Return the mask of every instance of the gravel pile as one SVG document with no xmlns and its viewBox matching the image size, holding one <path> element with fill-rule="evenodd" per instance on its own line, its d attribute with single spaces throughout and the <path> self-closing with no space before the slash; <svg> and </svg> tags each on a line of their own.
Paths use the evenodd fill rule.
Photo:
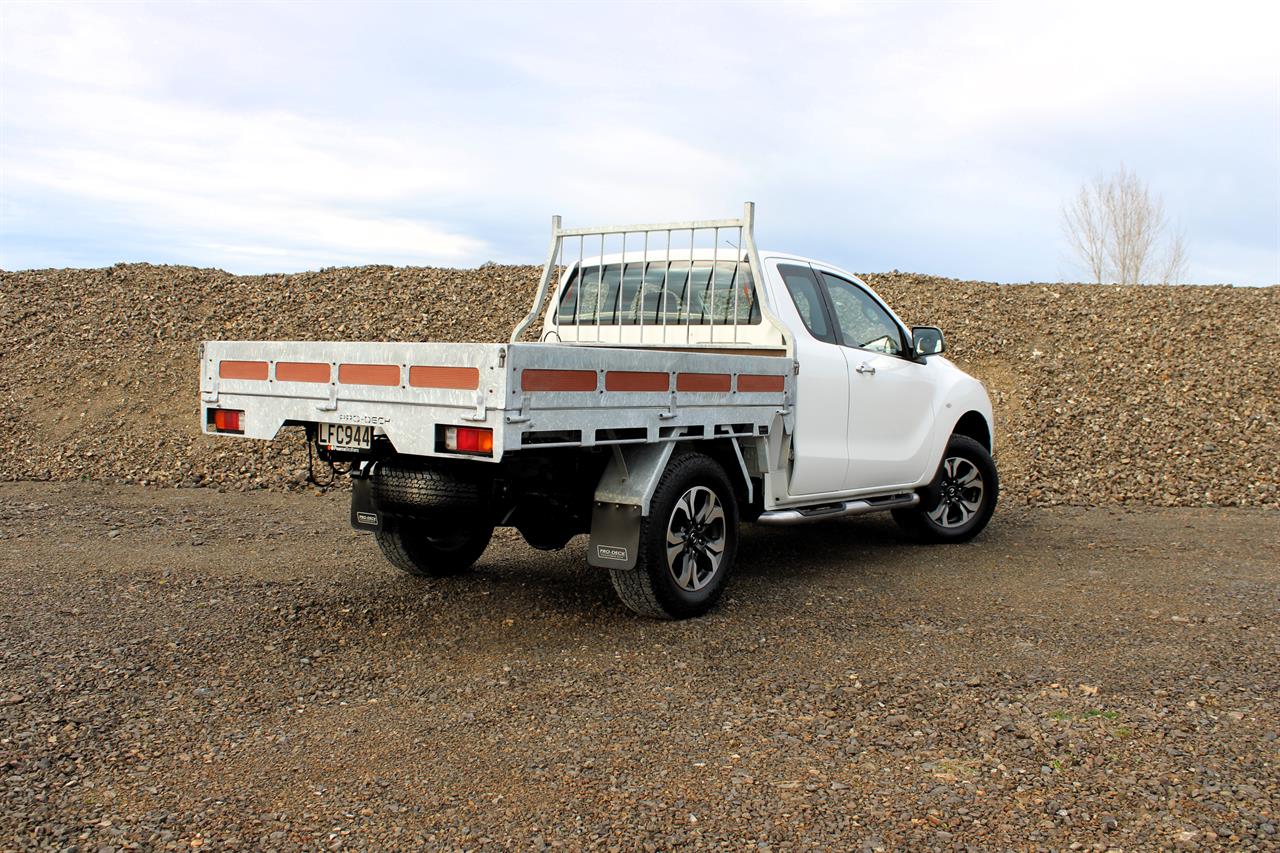
<svg viewBox="0 0 1280 853">
<path fill-rule="evenodd" d="M 203 339 L 502 340 L 527 306 L 539 272 L 535 266 L 487 266 L 471 270 L 375 267 L 333 269 L 287 276 L 233 276 L 222 271 L 138 264 L 95 270 L 39 270 L 0 274 L 0 480 L 95 480 L 175 486 L 296 488 L 305 476 L 306 452 L 299 435 L 268 444 L 206 438 L 199 433 L 197 346 Z M 1105 287 L 1074 285 L 994 285 L 898 273 L 865 276 L 906 320 L 944 327 L 952 358 L 987 382 L 997 407 L 999 459 L 1008 500 L 1036 505 L 1128 503 L 1194 506 L 1280 506 L 1280 397 L 1275 390 L 1280 364 L 1280 290 L 1219 287 Z"/>
</svg>

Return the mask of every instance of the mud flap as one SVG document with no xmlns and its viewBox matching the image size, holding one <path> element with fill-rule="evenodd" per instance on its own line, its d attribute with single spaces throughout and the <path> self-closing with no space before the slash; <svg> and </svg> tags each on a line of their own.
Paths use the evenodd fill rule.
<svg viewBox="0 0 1280 853">
<path fill-rule="evenodd" d="M 592 567 L 618 569 L 632 569 L 636 567 L 642 517 L 640 507 L 635 505 L 610 503 L 597 501 L 593 507 L 590 537 L 588 547 L 587 561 Z"/>
<path fill-rule="evenodd" d="M 352 494 L 350 522 L 353 529 L 368 532 L 376 532 L 382 529 L 382 515 L 375 506 L 372 496 L 371 478 L 366 474 L 352 470 Z"/>
<path fill-rule="evenodd" d="M 673 441 L 626 446 L 612 445 L 613 456 L 607 464 L 595 491 L 587 563 L 595 568 L 632 569 L 637 565 L 641 522 L 648 511 L 651 498 L 675 448 Z"/>
</svg>

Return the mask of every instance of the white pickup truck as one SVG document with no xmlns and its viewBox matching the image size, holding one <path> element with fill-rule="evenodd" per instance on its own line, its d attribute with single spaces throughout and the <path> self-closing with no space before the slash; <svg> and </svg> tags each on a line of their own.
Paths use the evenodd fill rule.
<svg viewBox="0 0 1280 853">
<path fill-rule="evenodd" d="M 986 527 L 997 501 L 991 406 L 983 386 L 943 357 L 943 334 L 932 326 L 907 327 L 857 276 L 816 260 L 755 248 L 753 206 L 748 202 L 743 218 L 565 230 L 555 217 L 549 254 L 531 310 L 506 343 L 205 342 L 201 352 L 202 429 L 207 433 L 273 440 L 285 426 L 303 427 L 322 460 L 347 467 L 352 480 L 351 525 L 373 532 L 388 561 L 412 575 L 439 576 L 465 571 L 482 555 L 496 526 L 514 526 L 534 548 L 561 549 L 576 535 L 588 532 L 587 563 L 609 571 L 617 594 L 636 613 L 678 619 L 706 613 L 723 593 L 735 561 L 741 522 L 794 525 L 887 509 L 915 536 L 930 542 L 965 542 Z M 539 315 L 544 319 L 536 341 L 523 341 Z"/>
</svg>

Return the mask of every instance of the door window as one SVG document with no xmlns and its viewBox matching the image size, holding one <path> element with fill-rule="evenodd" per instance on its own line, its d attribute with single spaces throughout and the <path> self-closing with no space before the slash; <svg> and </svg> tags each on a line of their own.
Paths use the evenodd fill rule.
<svg viewBox="0 0 1280 853">
<path fill-rule="evenodd" d="M 889 313 L 863 289 L 846 280 L 826 273 L 822 273 L 843 343 L 848 346 L 899 356 L 905 351 L 902 330 Z"/>
<path fill-rule="evenodd" d="M 779 264 L 778 270 L 783 279 L 804 324 L 812 336 L 818 340 L 835 344 L 835 335 L 825 309 L 820 287 L 812 269 L 806 266 Z"/>
</svg>

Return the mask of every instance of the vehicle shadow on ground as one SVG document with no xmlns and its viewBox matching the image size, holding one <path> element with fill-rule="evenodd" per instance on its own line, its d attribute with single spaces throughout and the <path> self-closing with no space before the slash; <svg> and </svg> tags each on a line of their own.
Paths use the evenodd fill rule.
<svg viewBox="0 0 1280 853">
<path fill-rule="evenodd" d="M 344 598 L 358 597 L 364 607 L 382 611 L 389 597 L 399 602 L 390 607 L 398 610 L 414 599 L 424 616 L 442 606 L 462 613 L 473 610 L 477 619 L 526 617 L 531 613 L 577 623 L 619 619 L 661 625 L 635 616 L 618 601 L 606 571 L 585 565 L 586 537 L 577 538 L 561 551 L 540 552 L 519 541 L 496 542 L 472 572 L 449 578 L 413 578 L 399 576 L 372 557 L 367 570 L 345 593 Z M 737 564 L 728 594 L 748 583 L 754 595 L 794 594 L 798 586 L 856 579 L 859 584 L 879 585 L 881 577 L 921 566 L 920 554 L 938 547 L 913 544 L 888 517 L 839 520 L 802 526 L 772 528 L 758 525 L 743 525 Z"/>
<path fill-rule="evenodd" d="M 702 618 L 671 623 L 637 616 L 617 598 L 607 572 L 585 564 L 586 537 L 577 538 L 561 551 L 542 552 L 508 536 L 499 537 L 471 572 L 448 578 L 409 578 L 384 562 L 375 546 L 327 576 L 276 583 L 271 612 L 261 614 L 274 631 L 284 631 L 303 648 L 328 649 L 340 638 L 350 653 L 402 654 L 407 647 L 441 658 L 449 671 L 521 649 L 534 648 L 562 652 L 732 636 L 751 625 L 782 616 L 814 618 L 806 600 L 853 592 L 863 601 L 899 595 L 903 583 L 932 589 L 950 571 L 941 557 L 953 547 L 988 550 L 983 541 L 1001 541 L 989 532 L 965 546 L 928 546 L 913 544 L 889 518 L 870 517 L 778 528 L 744 525 L 737 569 L 722 603 Z M 250 615 L 243 610 L 226 622 L 228 631 Z"/>
<path fill-rule="evenodd" d="M 888 517 L 835 520 L 804 525 L 773 527 L 761 525 L 744 525 L 740 539 L 736 576 L 774 576 L 793 579 L 798 576 L 818 575 L 828 571 L 843 573 L 873 561 L 886 568 L 898 562 L 907 563 L 915 549 L 928 547 L 914 544 Z"/>
</svg>

